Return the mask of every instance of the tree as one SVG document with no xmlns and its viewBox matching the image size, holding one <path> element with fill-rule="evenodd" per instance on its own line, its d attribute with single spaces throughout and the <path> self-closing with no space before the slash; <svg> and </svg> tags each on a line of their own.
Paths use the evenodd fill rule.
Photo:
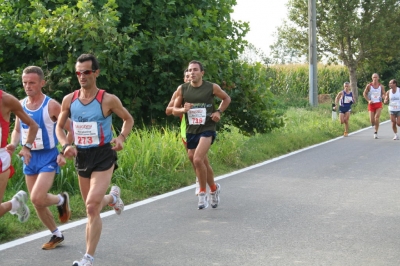
<svg viewBox="0 0 400 266">
<path fill-rule="evenodd" d="M 166 1 L 110 0 L 91 1 L 87 0 L 14 0 L 0 2 L 0 67 L 1 71 L 21 73 L 21 66 L 36 64 L 47 70 L 48 91 L 60 90 L 65 93 L 76 89 L 78 85 L 74 76 L 74 61 L 82 53 L 95 53 L 101 62 L 101 75 L 99 79 L 99 85 L 120 97 L 131 112 L 137 117 L 141 117 L 146 124 L 164 117 L 164 107 L 173 91 L 182 80 L 182 73 L 189 61 L 193 59 L 201 60 L 208 67 L 207 72 L 210 77 L 218 77 L 231 60 L 236 59 L 247 43 L 243 38 L 248 31 L 248 24 L 232 21 L 230 15 L 237 1 L 231 0 Z"/>
<path fill-rule="evenodd" d="M 75 60 L 81 53 L 93 53 L 99 58 L 101 71 L 97 85 L 118 96 L 137 121 L 137 125 L 161 124 L 165 121 L 165 108 L 173 92 L 182 81 L 182 74 L 189 61 L 195 59 L 201 61 L 206 68 L 205 79 L 221 84 L 226 83 L 232 84 L 234 78 L 240 74 L 234 63 L 247 45 L 244 37 L 249 29 L 248 23 L 235 21 L 230 18 L 236 0 L 198 0 L 194 1 L 160 0 L 102 0 L 96 1 L 82 0 L 9 0 L 0 2 L 0 67 L 2 75 L 1 83 L 12 93 L 23 95 L 20 84 L 20 76 L 23 68 L 29 65 L 37 65 L 45 69 L 47 82 L 46 93 L 59 100 L 66 94 L 79 87 L 74 71 Z M 244 128 L 252 132 L 263 132 L 267 130 L 269 116 L 265 116 L 259 122 Z M 248 115 L 235 117 L 233 125 L 239 125 L 250 121 Z M 243 95 L 251 97 L 257 93 L 254 89 L 242 86 Z M 234 111 L 227 110 L 227 117 L 234 117 Z M 250 116 L 259 116 L 256 112 L 249 111 Z"/>
<path fill-rule="evenodd" d="M 397 48 L 400 40 L 399 36 L 400 22 L 399 10 L 400 2 L 396 0 L 371 0 L 367 1 L 353 0 L 333 0 L 327 1 L 321 0 L 317 0 L 317 47 L 320 59 L 323 55 L 331 62 L 336 62 L 341 61 L 348 69 L 352 90 L 358 98 L 357 77 L 357 70 L 360 65 L 368 61 L 373 62 L 378 62 L 383 61 L 397 52 Z M 289 12 L 289 21 L 287 21 L 278 29 L 280 42 L 285 43 L 289 48 L 297 50 L 301 55 L 308 55 L 308 0 L 291 0 L 288 2 Z"/>
<path fill-rule="evenodd" d="M 271 63 L 276 64 L 282 64 L 301 63 L 305 63 L 308 59 L 303 56 L 302 58 L 299 51 L 290 47 L 288 44 L 286 39 L 280 35 L 284 33 L 285 32 L 281 30 L 276 32 L 275 31 L 274 35 L 277 41 L 274 44 L 270 45 L 271 55 Z"/>
</svg>

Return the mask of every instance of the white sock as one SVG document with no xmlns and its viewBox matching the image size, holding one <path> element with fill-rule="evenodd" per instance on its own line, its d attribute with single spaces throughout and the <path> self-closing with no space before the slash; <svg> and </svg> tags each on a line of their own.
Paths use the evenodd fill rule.
<svg viewBox="0 0 400 266">
<path fill-rule="evenodd" d="M 115 195 L 111 194 L 110 194 L 113 198 L 113 202 L 111 203 L 112 205 L 116 204 L 117 200 L 117 197 Z"/>
<path fill-rule="evenodd" d="M 94 261 L 94 257 L 86 253 L 84 256 L 85 258 L 89 260 L 93 263 Z"/>
<path fill-rule="evenodd" d="M 57 206 L 61 206 L 64 202 L 64 197 L 60 194 L 56 195 L 59 197 L 59 201 L 57 205 Z"/>
<path fill-rule="evenodd" d="M 17 211 L 20 206 L 20 203 L 14 198 L 13 198 L 10 200 L 12 207 L 10 211 L 11 214 L 16 214 Z"/>
<path fill-rule="evenodd" d="M 62 233 L 60 232 L 58 228 L 55 228 L 57 229 L 53 231 L 52 234 L 60 238 L 62 237 Z"/>
</svg>

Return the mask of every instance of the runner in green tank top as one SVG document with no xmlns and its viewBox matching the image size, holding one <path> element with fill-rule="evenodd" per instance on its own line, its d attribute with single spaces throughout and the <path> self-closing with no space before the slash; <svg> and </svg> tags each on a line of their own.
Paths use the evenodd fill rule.
<svg viewBox="0 0 400 266">
<path fill-rule="evenodd" d="M 184 144 L 186 150 L 187 152 L 186 139 L 186 131 L 185 114 L 184 114 L 180 116 L 181 121 L 180 128 L 180 132 L 183 144 Z M 176 96 L 176 91 L 175 91 L 172 96 L 170 101 L 166 109 L 166 115 L 172 115 L 173 107 Z M 184 72 L 184 83 L 186 83 L 190 82 L 190 75 L 187 69 Z M 197 176 L 196 178 L 196 185 L 195 194 L 197 197 L 200 188 Z M 195 169 L 193 164 L 191 161 L 194 171 Z"/>
<path fill-rule="evenodd" d="M 206 193 L 206 185 L 208 184 L 210 188 L 211 204 L 213 208 L 217 207 L 219 203 L 220 184 L 214 182 L 214 174 L 207 157 L 208 150 L 215 140 L 216 134 L 216 123 L 219 122 L 221 114 L 229 105 L 231 100 L 228 94 L 221 89 L 219 85 L 203 80 L 204 70 L 203 65 L 198 61 L 190 61 L 188 69 L 191 79 L 190 83 L 183 84 L 178 87 L 176 93 L 176 98 L 174 102 L 173 115 L 178 116 L 185 114 L 186 133 L 188 153 L 190 159 L 194 166 L 200 185 L 198 209 L 204 209 L 208 207 L 208 201 Z M 222 100 L 218 109 L 215 109 L 214 102 L 215 96 Z"/>
</svg>

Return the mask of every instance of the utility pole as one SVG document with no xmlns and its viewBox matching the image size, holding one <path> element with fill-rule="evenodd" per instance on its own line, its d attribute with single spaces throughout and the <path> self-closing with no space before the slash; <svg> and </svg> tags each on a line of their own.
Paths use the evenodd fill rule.
<svg viewBox="0 0 400 266">
<path fill-rule="evenodd" d="M 308 10 L 309 20 L 309 101 L 310 105 L 316 107 L 318 104 L 318 100 L 317 77 L 317 59 L 316 36 L 316 0 L 309 0 L 308 2 L 309 12 Z"/>
</svg>

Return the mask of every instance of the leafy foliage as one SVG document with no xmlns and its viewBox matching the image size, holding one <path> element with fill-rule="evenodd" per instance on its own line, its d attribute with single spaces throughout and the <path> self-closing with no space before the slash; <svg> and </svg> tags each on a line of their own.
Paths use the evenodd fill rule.
<svg viewBox="0 0 400 266">
<path fill-rule="evenodd" d="M 90 1 L 86 0 L 16 0 L 0 2 L 0 67 L 2 74 L 1 86 L 17 96 L 23 97 L 24 93 L 20 85 L 20 75 L 23 68 L 29 65 L 37 65 L 45 69 L 47 84 L 45 92 L 60 102 L 64 95 L 80 87 L 74 75 L 74 66 L 76 58 L 83 53 L 94 53 L 100 61 L 101 74 L 98 79 L 98 86 L 118 96 L 139 123 L 144 125 L 163 124 L 165 117 L 164 111 L 171 95 L 182 81 L 182 74 L 188 62 L 194 59 L 199 60 L 206 66 L 206 79 L 219 84 L 223 82 L 232 83 L 235 61 L 248 43 L 243 39 L 249 28 L 248 23 L 235 21 L 230 18 L 236 0 L 169 1 L 109 0 Z M 235 97 L 250 97 L 249 101 L 257 98 L 252 88 L 244 87 L 251 84 L 242 84 L 242 94 L 232 94 L 233 102 L 243 100 Z M 249 112 L 246 119 L 232 116 L 233 124 L 247 124 L 251 116 L 258 121 L 266 113 Z M 264 130 L 263 122 L 247 125 L 246 131 Z M 263 85 L 256 90 L 267 87 Z M 273 116 L 268 114 L 265 119 Z"/>
<path fill-rule="evenodd" d="M 267 76 L 268 68 L 258 62 L 250 66 L 247 62 L 235 61 L 233 67 L 232 77 L 228 78 L 234 83 L 224 83 L 223 87 L 231 97 L 238 100 L 231 102 L 230 106 L 224 114 L 228 115 L 227 121 L 244 132 L 249 134 L 270 132 L 273 128 L 277 128 L 283 126 L 282 114 L 276 113 L 276 103 L 275 98 L 270 89 L 271 79 Z"/>
</svg>

